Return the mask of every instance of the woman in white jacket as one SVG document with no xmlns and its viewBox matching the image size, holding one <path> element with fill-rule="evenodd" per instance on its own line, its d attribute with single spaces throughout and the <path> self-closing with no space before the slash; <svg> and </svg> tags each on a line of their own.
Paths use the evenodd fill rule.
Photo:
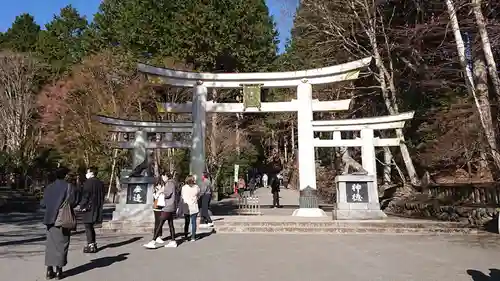
<svg viewBox="0 0 500 281">
<path fill-rule="evenodd" d="M 181 203 L 179 207 L 185 219 L 184 232 L 184 236 L 186 240 L 188 237 L 188 228 L 191 223 L 191 241 L 196 241 L 197 217 L 199 212 L 198 201 L 200 194 L 200 190 L 199 186 L 195 184 L 195 180 L 194 176 L 190 175 L 185 179 L 186 185 L 182 186 L 181 193 Z"/>
<path fill-rule="evenodd" d="M 165 244 L 161 237 L 163 233 L 162 232 L 163 225 L 161 216 L 162 210 L 165 205 L 165 198 L 164 189 L 166 182 L 165 176 L 162 176 L 158 178 L 154 186 L 153 193 L 153 198 L 154 202 L 153 207 L 154 219 L 153 240 L 143 246 L 147 248 L 157 248 L 158 244 Z"/>
</svg>

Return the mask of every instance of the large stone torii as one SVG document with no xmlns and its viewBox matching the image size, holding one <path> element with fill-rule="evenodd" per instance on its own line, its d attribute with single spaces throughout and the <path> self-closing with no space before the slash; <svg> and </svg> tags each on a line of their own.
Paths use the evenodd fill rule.
<svg viewBox="0 0 500 281">
<path fill-rule="evenodd" d="M 312 85 L 325 84 L 357 79 L 361 70 L 369 65 L 372 60 L 371 56 L 363 59 L 329 67 L 289 72 L 247 73 L 201 73 L 154 67 L 146 64 L 138 64 L 138 70 L 146 74 L 151 82 L 155 84 L 165 84 L 180 87 L 193 87 L 193 95 L 192 102 L 184 103 L 165 103 L 158 107 L 162 112 L 175 113 L 192 113 L 193 127 L 191 153 L 191 162 L 192 172 L 200 177 L 205 168 L 205 140 L 206 112 L 223 113 L 234 113 L 283 112 L 297 112 L 297 116 L 299 171 L 299 190 L 316 190 L 315 150 L 315 144 L 313 124 L 313 111 L 336 111 L 349 110 L 351 99 L 332 101 L 321 101 L 312 99 Z M 242 103 L 217 103 L 213 101 L 207 101 L 208 88 L 240 88 L 254 85 L 258 85 L 263 88 L 297 88 L 297 99 L 286 102 L 262 102 L 259 107 L 247 107 Z M 314 217 L 326 215 L 316 204 L 315 206 L 307 205 L 300 205 L 298 210 L 294 212 L 294 216 Z"/>
</svg>

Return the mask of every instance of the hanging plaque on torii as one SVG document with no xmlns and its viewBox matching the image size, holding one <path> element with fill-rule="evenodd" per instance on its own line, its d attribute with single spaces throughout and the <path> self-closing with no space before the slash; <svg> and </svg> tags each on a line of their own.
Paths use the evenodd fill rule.
<svg viewBox="0 0 500 281">
<path fill-rule="evenodd" d="M 258 108 L 259 112 L 261 109 L 261 90 L 262 84 L 244 84 L 242 85 L 243 89 L 243 106 L 245 111 L 248 108 Z"/>
</svg>

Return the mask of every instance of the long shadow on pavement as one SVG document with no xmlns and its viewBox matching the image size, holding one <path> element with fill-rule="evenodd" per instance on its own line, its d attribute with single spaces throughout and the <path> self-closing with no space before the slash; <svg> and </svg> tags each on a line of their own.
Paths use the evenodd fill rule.
<svg viewBox="0 0 500 281">
<path fill-rule="evenodd" d="M 77 275 L 97 268 L 102 268 L 107 267 L 115 263 L 120 262 L 126 260 L 129 253 L 123 253 L 116 256 L 111 256 L 94 259 L 87 263 L 70 269 L 65 272 L 65 277 L 68 277 Z"/>
<path fill-rule="evenodd" d="M 107 244 L 103 246 L 98 250 L 101 251 L 105 249 L 112 248 L 116 248 L 130 244 L 135 242 L 143 238 L 142 236 L 138 237 L 134 237 L 123 241 L 112 243 Z"/>
<path fill-rule="evenodd" d="M 8 241 L 4 242 L 0 242 L 0 247 L 4 246 L 17 245 L 44 241 L 46 238 L 46 236 L 44 235 L 42 236 L 24 239 Z M 83 229 L 82 231 L 80 231 L 72 232 L 72 235 L 75 235 L 84 233 Z M 10 237 L 7 235 L 5 235 L 5 237 Z M 4 235 L 0 235 L 1 238 Z"/>
<path fill-rule="evenodd" d="M 481 271 L 475 270 L 470 269 L 466 272 L 471 276 L 472 280 L 473 281 L 500 281 L 500 270 L 498 269 L 489 269 L 491 274 L 487 275 Z"/>
</svg>

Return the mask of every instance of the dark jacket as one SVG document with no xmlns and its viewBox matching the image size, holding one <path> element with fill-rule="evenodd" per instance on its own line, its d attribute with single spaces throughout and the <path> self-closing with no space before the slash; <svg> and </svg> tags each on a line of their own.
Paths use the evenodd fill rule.
<svg viewBox="0 0 500 281">
<path fill-rule="evenodd" d="M 271 187 L 271 192 L 274 193 L 279 192 L 280 190 L 280 181 L 276 175 L 272 175 L 269 180 L 269 184 Z"/>
<path fill-rule="evenodd" d="M 69 183 L 64 180 L 58 179 L 46 187 L 44 191 L 43 201 L 42 199 L 41 205 L 46 208 L 43 223 L 46 225 L 53 225 L 55 222 L 60 208 L 68 195 L 68 202 L 73 209 L 76 206 L 77 202 L 75 194 L 74 189 Z"/>
<path fill-rule="evenodd" d="M 255 190 L 256 188 L 256 182 L 255 178 L 251 178 L 248 185 L 249 190 Z"/>
<path fill-rule="evenodd" d="M 86 180 L 83 187 L 82 198 L 80 204 L 80 208 L 87 210 L 83 213 L 82 220 L 83 223 L 98 223 L 102 222 L 103 218 L 103 208 L 105 196 L 104 185 L 102 181 L 96 178 L 91 178 Z"/>
<path fill-rule="evenodd" d="M 200 188 L 200 195 L 212 194 L 212 184 L 209 178 L 203 178 L 202 181 Z"/>
</svg>

